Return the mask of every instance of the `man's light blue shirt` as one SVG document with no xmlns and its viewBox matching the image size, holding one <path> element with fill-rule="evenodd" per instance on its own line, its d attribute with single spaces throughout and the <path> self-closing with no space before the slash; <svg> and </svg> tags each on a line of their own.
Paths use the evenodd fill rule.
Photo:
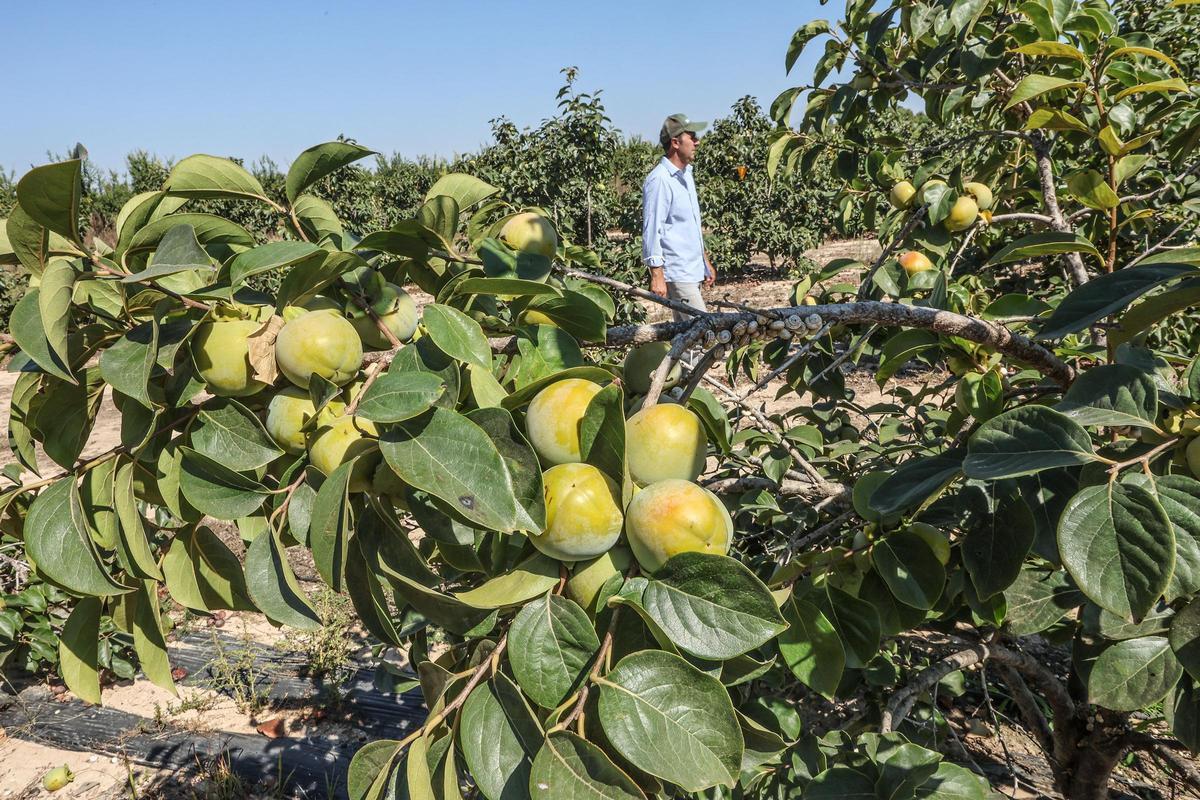
<svg viewBox="0 0 1200 800">
<path fill-rule="evenodd" d="M 646 178 L 643 188 L 643 262 L 648 267 L 663 267 L 665 281 L 675 283 L 697 283 L 705 280 L 706 272 L 699 206 L 691 164 L 680 170 L 664 156 Z"/>
</svg>

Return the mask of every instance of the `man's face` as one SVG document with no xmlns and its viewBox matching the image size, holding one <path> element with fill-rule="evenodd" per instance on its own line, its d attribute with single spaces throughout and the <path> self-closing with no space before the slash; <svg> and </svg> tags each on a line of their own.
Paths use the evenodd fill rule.
<svg viewBox="0 0 1200 800">
<path fill-rule="evenodd" d="M 673 139 L 681 161 L 687 164 L 693 161 L 698 139 L 696 134 L 690 131 L 686 131 Z"/>
</svg>

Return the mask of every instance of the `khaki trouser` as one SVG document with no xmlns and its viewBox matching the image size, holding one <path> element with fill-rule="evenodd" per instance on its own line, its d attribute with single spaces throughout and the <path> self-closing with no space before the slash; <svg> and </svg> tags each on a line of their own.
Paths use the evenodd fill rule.
<svg viewBox="0 0 1200 800">
<path fill-rule="evenodd" d="M 667 282 L 667 292 L 668 298 L 682 302 L 701 311 L 708 311 L 700 291 L 701 282 Z M 673 311 L 674 320 L 678 322 L 692 317 L 677 311 Z"/>
</svg>

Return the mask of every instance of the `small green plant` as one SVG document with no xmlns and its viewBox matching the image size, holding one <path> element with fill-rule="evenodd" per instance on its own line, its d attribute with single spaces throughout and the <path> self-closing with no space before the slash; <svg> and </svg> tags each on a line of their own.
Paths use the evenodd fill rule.
<svg viewBox="0 0 1200 800">
<path fill-rule="evenodd" d="M 214 633 L 211 639 L 215 655 L 208 666 L 211 677 L 208 688 L 232 698 L 239 712 L 245 714 L 253 720 L 268 704 L 273 681 L 256 659 L 253 640 L 248 630 L 244 630 L 240 640 L 235 648 L 224 646 Z"/>
<path fill-rule="evenodd" d="M 317 612 L 321 620 L 321 626 L 312 630 L 304 631 L 297 637 L 291 637 L 283 644 L 287 649 L 302 655 L 305 660 L 306 672 L 315 678 L 328 678 L 332 684 L 338 683 L 349 666 L 352 654 L 358 646 L 358 638 L 351 629 L 356 619 L 351 600 L 346 596 L 338 594 L 323 586 L 314 599 Z"/>
</svg>

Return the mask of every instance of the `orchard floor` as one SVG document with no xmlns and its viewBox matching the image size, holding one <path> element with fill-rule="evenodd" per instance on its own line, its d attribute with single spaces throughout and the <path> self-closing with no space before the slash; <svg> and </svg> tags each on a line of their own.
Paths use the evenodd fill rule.
<svg viewBox="0 0 1200 800">
<path fill-rule="evenodd" d="M 269 798 L 294 796 L 273 786 L 274 776 L 267 776 L 264 785 L 239 788 L 220 764 L 197 758 L 193 769 L 181 771 L 149 768 L 109 752 L 102 754 L 58 748 L 38 741 L 35 730 L 0 730 L 0 800 L 30 800 L 43 797 L 69 797 L 84 800 L 117 800 L 121 798 Z M 191 731 L 198 740 L 224 733 L 300 737 L 345 737 L 346 727 L 311 705 L 270 703 L 251 712 L 230 697 L 229 687 L 197 685 L 182 687 L 178 698 L 140 678 L 105 687 L 104 706 L 146 719 L 148 726 L 167 723 L 173 730 Z M 990 776 L 997 791 L 1014 798 L 1053 797 L 1050 777 L 1039 749 L 1021 727 L 1004 718 L 992 724 L 981 695 L 968 693 L 945 710 L 958 742 L 950 756 L 959 762 L 974 764 Z M 722 282 L 704 293 L 708 301 L 725 299 L 756 307 L 787 305 L 794 281 L 769 279 L 770 265 L 756 260 L 741 278 Z M 214 629 L 252 643 L 288 652 L 295 642 L 254 614 L 233 613 L 216 620 L 186 619 L 186 626 Z M 872 239 L 829 243 L 807 254 L 820 265 L 845 257 L 871 262 L 880 249 Z M 119 417 L 107 396 L 83 455 L 102 453 L 119 441 Z M 1169 797 L 1164 775 L 1146 771 L 1123 767 L 1115 784 L 1130 797 L 1153 797 L 1139 789 L 1160 788 Z M 846 382 L 857 391 L 859 406 L 868 407 L 885 397 L 867 370 L 848 373 Z M 41 777 L 47 770 L 66 763 L 77 776 L 67 789 L 52 795 L 41 788 Z M 304 588 L 314 596 L 322 588 L 310 562 L 298 559 L 293 566 Z M 0 418 L 6 421 L 15 374 L 0 371 Z M 776 401 L 769 386 L 757 396 L 769 413 L 796 406 L 795 396 Z M 229 524 L 213 525 L 235 552 L 241 553 L 241 540 Z M 667 310 L 647 303 L 651 322 L 669 319 Z M 38 461 L 43 475 L 55 474 L 59 469 L 45 457 Z M 359 632 L 352 621 L 339 635 L 354 639 Z M 60 686 L 51 686 L 52 696 L 65 700 L 71 696 Z M 915 384 L 939 380 L 937 375 L 925 374 L 911 380 Z M 6 448 L 0 454 L 0 467 L 13 459 Z M 419 306 L 431 301 L 430 297 L 417 295 Z"/>
</svg>

